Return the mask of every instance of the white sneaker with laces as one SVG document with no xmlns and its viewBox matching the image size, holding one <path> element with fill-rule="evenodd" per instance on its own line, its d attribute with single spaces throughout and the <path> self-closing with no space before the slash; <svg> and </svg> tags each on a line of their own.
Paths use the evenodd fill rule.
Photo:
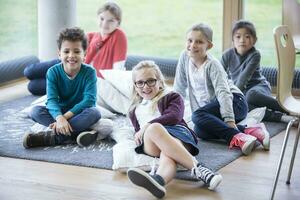
<svg viewBox="0 0 300 200">
<path fill-rule="evenodd" d="M 220 174 L 215 174 L 214 172 L 207 168 L 203 166 L 198 163 L 191 171 L 191 175 L 196 178 L 201 180 L 207 185 L 209 190 L 215 190 L 216 188 L 221 182 L 223 178 L 222 177 Z"/>
</svg>

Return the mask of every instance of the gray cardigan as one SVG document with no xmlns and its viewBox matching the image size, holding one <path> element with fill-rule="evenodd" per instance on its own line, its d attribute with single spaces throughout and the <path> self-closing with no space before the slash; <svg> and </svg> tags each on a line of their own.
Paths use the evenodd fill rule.
<svg viewBox="0 0 300 200">
<path fill-rule="evenodd" d="M 231 48 L 225 51 L 222 56 L 221 62 L 226 71 L 235 84 L 244 94 L 251 88 L 256 85 L 266 85 L 270 88 L 269 84 L 265 78 L 261 73 L 260 64 L 261 57 L 260 52 L 253 47 L 246 54 L 242 56 L 236 52 L 235 48 Z"/>
<path fill-rule="evenodd" d="M 235 121 L 233 109 L 233 97 L 232 93 L 237 93 L 242 94 L 242 92 L 234 85 L 232 81 L 228 79 L 227 75 L 223 67 L 218 60 L 214 58 L 208 54 L 208 61 L 205 66 L 205 71 L 206 87 L 208 91 L 209 101 L 213 101 L 216 97 L 220 105 L 220 111 L 221 115 L 225 122 L 230 121 Z M 192 92 L 190 79 L 188 70 L 190 59 L 186 51 L 183 51 L 179 59 L 176 71 L 174 86 L 174 90 L 186 98 L 186 90 L 188 90 L 188 94 L 192 112 L 196 111 L 200 107 L 197 102 L 195 97 Z"/>
</svg>

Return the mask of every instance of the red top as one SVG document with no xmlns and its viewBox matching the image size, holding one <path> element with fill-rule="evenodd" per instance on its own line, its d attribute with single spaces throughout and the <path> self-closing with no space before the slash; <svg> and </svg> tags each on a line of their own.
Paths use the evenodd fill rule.
<svg viewBox="0 0 300 200">
<path fill-rule="evenodd" d="M 97 72 L 98 77 L 103 77 L 99 71 L 101 69 L 112 69 L 114 63 L 121 61 L 126 61 L 127 45 L 127 39 L 125 34 L 121 29 L 117 29 L 109 35 L 104 37 L 101 36 L 99 32 L 93 32 L 87 34 L 89 44 L 86 52 L 85 63 L 93 65 Z"/>
</svg>

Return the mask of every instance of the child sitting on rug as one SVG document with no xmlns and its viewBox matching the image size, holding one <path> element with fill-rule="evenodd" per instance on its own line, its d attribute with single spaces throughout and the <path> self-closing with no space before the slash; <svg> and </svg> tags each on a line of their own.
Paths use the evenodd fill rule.
<svg viewBox="0 0 300 200">
<path fill-rule="evenodd" d="M 204 139 L 221 139 L 226 141 L 230 148 L 235 147 L 240 148 L 243 154 L 248 155 L 252 150 L 257 139 L 267 151 L 269 148 L 270 141 L 269 134 L 263 123 L 250 127 L 239 126 L 235 124 L 246 117 L 248 110 L 247 103 L 243 94 L 228 78 L 224 69 L 220 62 L 206 52 L 213 47 L 212 39 L 213 31 L 208 25 L 200 23 L 193 26 L 188 31 L 186 37 L 186 50 L 183 51 L 180 56 L 175 77 L 174 89 L 185 98 L 187 88 L 192 112 L 192 120 L 194 124 L 194 130 L 198 137 Z"/>
<path fill-rule="evenodd" d="M 46 106 L 36 106 L 31 110 L 30 117 L 36 122 L 52 129 L 52 131 L 35 133 L 28 133 L 24 136 L 23 143 L 23 147 L 28 148 L 42 146 L 50 146 L 64 144 L 75 141 L 81 146 L 86 146 L 95 141 L 97 136 L 96 131 L 89 131 L 91 126 L 97 122 L 101 116 L 99 111 L 95 108 L 97 91 L 96 86 L 97 79 L 96 76 L 96 70 L 91 66 L 83 63 L 85 53 L 87 46 L 87 39 L 83 31 L 78 28 L 68 28 L 61 31 L 57 40 L 58 48 L 58 55 L 62 62 L 55 65 L 48 70 L 47 75 L 47 99 Z"/>
<path fill-rule="evenodd" d="M 158 66 L 153 61 L 142 61 L 133 68 L 132 73 L 132 77 L 134 84 L 134 91 L 133 102 L 130 109 L 129 117 L 135 129 L 135 139 L 137 146 L 134 151 L 155 157 L 160 157 L 159 165 L 156 173 L 152 175 L 145 172 L 137 168 L 130 168 L 127 173 L 130 180 L 135 184 L 144 188 L 153 194 L 156 198 L 163 198 L 166 193 L 165 185 L 173 179 L 176 173 L 177 167 L 177 163 L 192 171 L 191 175 L 208 185 L 208 189 L 213 190 L 218 186 L 222 179 L 221 175 L 216 174 L 209 169 L 199 164 L 193 156 L 197 155 L 199 152 L 197 145 L 197 140 L 192 130 L 189 129 L 186 123 L 183 119 L 184 109 L 184 104 L 183 100 L 179 94 L 174 92 L 167 92 L 165 88 L 164 78 Z"/>
<path fill-rule="evenodd" d="M 261 56 L 259 51 L 254 46 L 257 40 L 256 31 L 255 27 L 251 22 L 244 20 L 240 20 L 235 23 L 232 30 L 232 39 L 234 47 L 227 50 L 223 53 L 221 61 L 222 64 L 225 69 L 234 83 L 244 94 L 248 103 L 250 110 L 259 107 L 267 107 L 263 120 L 268 121 L 283 122 L 287 123 L 294 118 L 286 114 L 286 113 L 281 107 L 276 99 L 272 97 L 270 84 L 262 74 L 261 75 L 260 62 Z"/>
</svg>

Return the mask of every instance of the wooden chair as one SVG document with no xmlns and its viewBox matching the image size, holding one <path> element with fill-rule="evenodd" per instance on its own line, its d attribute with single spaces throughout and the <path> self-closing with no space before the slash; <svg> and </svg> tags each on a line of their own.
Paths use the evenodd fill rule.
<svg viewBox="0 0 300 200">
<path fill-rule="evenodd" d="M 299 0 L 283 0 L 282 3 L 282 25 L 287 25 L 292 35 L 295 47 L 297 53 L 300 54 L 300 5 Z"/>
<path fill-rule="evenodd" d="M 295 117 L 295 118 L 288 123 L 282 148 L 279 161 L 277 168 L 276 175 L 272 189 L 271 196 L 273 200 L 275 192 L 281 168 L 282 162 L 284 157 L 287 144 L 292 124 L 297 121 L 299 122 L 300 112 L 300 100 L 292 96 L 292 86 L 294 74 L 295 62 L 295 48 L 292 36 L 287 26 L 284 25 L 276 27 L 273 31 L 275 42 L 278 64 L 277 87 L 277 98 L 281 107 Z M 291 175 L 293 167 L 299 139 L 300 131 L 300 126 L 298 122 L 298 129 L 294 144 L 292 155 L 289 167 L 288 176 L 285 184 L 290 184 Z"/>
</svg>

